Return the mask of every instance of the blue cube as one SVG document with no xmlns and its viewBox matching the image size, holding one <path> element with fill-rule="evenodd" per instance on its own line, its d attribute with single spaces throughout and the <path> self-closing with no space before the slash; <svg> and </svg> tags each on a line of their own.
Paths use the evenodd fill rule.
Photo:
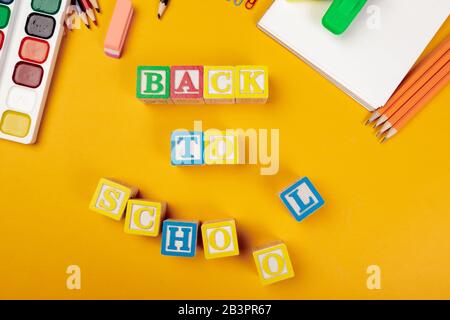
<svg viewBox="0 0 450 320">
<path fill-rule="evenodd" d="M 200 165 L 204 164 L 204 159 L 203 154 L 204 149 L 203 132 L 189 131 L 183 131 L 179 130 L 173 132 L 171 136 L 171 161 L 172 165 Z"/>
<path fill-rule="evenodd" d="M 283 202 L 295 219 L 300 222 L 319 208 L 324 205 L 324 201 L 318 192 L 307 177 L 304 177 L 288 188 L 281 193 L 280 197 Z"/>
<path fill-rule="evenodd" d="M 168 219 L 163 222 L 162 235 L 162 241 L 161 254 L 169 256 L 192 257 L 196 255 L 197 236 L 198 228 L 198 221 L 185 221 Z"/>
</svg>

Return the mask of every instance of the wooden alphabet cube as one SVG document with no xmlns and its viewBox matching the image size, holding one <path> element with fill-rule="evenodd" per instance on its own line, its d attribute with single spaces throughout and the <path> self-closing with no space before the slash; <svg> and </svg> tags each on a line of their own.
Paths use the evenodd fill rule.
<svg viewBox="0 0 450 320">
<path fill-rule="evenodd" d="M 125 233 L 137 235 L 156 237 L 159 235 L 161 223 L 165 216 L 166 208 L 166 203 L 154 202 L 146 200 L 136 199 L 129 200 L 128 199 L 124 229 Z"/>
<path fill-rule="evenodd" d="M 286 245 L 280 241 L 276 241 L 265 246 L 253 250 L 253 256 L 261 280 L 264 285 L 273 283 L 290 278 L 294 277 L 294 272 Z"/>
<path fill-rule="evenodd" d="M 189 221 L 169 219 L 163 222 L 161 254 L 169 256 L 190 257 L 194 257 L 196 254 L 197 237 L 198 227 L 198 221 Z"/>
<path fill-rule="evenodd" d="M 204 162 L 209 165 L 218 164 L 241 164 L 244 155 L 241 149 L 243 137 L 237 133 L 230 130 L 226 131 L 221 131 L 213 129 L 210 129 L 204 132 Z"/>
<path fill-rule="evenodd" d="M 302 221 L 304 219 L 318 209 L 324 205 L 324 201 L 321 196 L 312 184 L 310 180 L 306 177 L 304 177 L 280 193 L 280 197 L 283 203 L 298 222 Z"/>
<path fill-rule="evenodd" d="M 260 103 L 258 104 L 266 103 L 269 95 L 268 70 L 267 66 L 237 66 L 236 71 L 235 82 L 236 80 L 235 89 L 235 93 L 236 103 L 246 103 L 252 104 Z"/>
<path fill-rule="evenodd" d="M 204 96 L 205 103 L 210 104 L 235 104 L 235 67 L 225 66 L 204 66 Z"/>
<path fill-rule="evenodd" d="M 137 69 L 137 86 L 136 90 L 137 98 L 145 103 L 150 104 L 166 104 L 171 103 L 170 94 L 170 67 L 166 66 L 139 66 Z"/>
<path fill-rule="evenodd" d="M 203 155 L 204 149 L 203 132 L 185 131 L 179 130 L 173 132 L 171 136 L 171 161 L 172 165 L 202 165 L 204 162 L 204 157 Z"/>
<path fill-rule="evenodd" d="M 203 66 L 171 66 L 171 99 L 173 103 L 178 104 L 203 104 L 204 102 L 203 96 L 204 86 L 204 77 Z"/>
<path fill-rule="evenodd" d="M 96 190 L 89 207 L 92 210 L 118 221 L 122 219 L 128 200 L 136 196 L 138 189 L 133 187 L 130 187 L 112 180 L 102 178 L 99 182 Z"/>
<path fill-rule="evenodd" d="M 235 220 L 233 219 L 225 219 L 221 220 L 207 221 L 202 224 L 201 228 L 203 241 L 204 253 L 206 259 L 212 259 L 232 256 L 239 255 L 239 248 L 238 244 Z"/>
</svg>

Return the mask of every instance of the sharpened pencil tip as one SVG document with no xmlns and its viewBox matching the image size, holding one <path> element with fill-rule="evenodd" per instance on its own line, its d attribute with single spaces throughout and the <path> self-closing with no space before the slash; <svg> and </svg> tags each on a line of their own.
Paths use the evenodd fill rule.
<svg viewBox="0 0 450 320">
<path fill-rule="evenodd" d="M 370 124 L 370 119 L 369 119 L 365 122 L 365 126 L 366 125 Z"/>
<path fill-rule="evenodd" d="M 158 15 L 158 19 L 161 19 L 161 15 L 159 13 Z"/>
<path fill-rule="evenodd" d="M 101 12 L 100 8 L 98 8 L 95 10 L 99 13 L 101 13 Z"/>
<path fill-rule="evenodd" d="M 386 137 L 383 137 L 383 139 L 381 139 L 380 143 L 383 143 L 387 140 Z"/>
</svg>

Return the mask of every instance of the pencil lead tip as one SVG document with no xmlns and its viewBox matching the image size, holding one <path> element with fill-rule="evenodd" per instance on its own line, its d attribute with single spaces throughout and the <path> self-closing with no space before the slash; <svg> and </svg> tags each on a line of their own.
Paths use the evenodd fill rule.
<svg viewBox="0 0 450 320">
<path fill-rule="evenodd" d="M 95 10 L 99 13 L 101 13 L 101 12 L 100 8 L 98 8 Z"/>
<path fill-rule="evenodd" d="M 386 141 L 386 137 L 383 137 L 380 142 L 381 144 L 385 142 Z"/>
<path fill-rule="evenodd" d="M 368 126 L 366 125 L 370 124 L 370 119 L 369 119 L 365 122 L 364 126 L 365 125 Z"/>
<path fill-rule="evenodd" d="M 158 19 L 161 19 L 161 15 L 159 13 L 158 15 Z"/>
</svg>

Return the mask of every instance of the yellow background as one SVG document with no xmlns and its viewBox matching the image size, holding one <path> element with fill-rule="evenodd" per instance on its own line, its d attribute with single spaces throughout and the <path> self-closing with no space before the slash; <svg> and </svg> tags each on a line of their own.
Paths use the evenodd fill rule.
<svg viewBox="0 0 450 320">
<path fill-rule="evenodd" d="M 103 11 L 99 18 L 99 28 L 77 30 L 67 35 L 62 47 L 37 144 L 29 147 L 0 140 L 0 196 L 1 202 L 0 233 L 0 298 L 308 298 L 450 298 L 449 132 L 450 90 L 446 89 L 403 131 L 389 143 L 380 146 L 370 128 L 362 126 L 368 112 L 293 55 L 256 28 L 256 23 L 271 1 L 262 0 L 250 11 L 225 0 L 173 0 L 161 22 L 156 19 L 157 0 L 134 0 L 136 11 L 122 60 L 104 56 L 103 44 L 114 1 L 100 1 Z M 207 261 L 200 247 L 194 260 L 160 256 L 160 239 L 128 235 L 123 232 L 123 222 L 117 222 L 89 210 L 88 206 L 100 176 L 120 179 L 140 188 L 142 197 L 169 202 L 169 217 L 202 220 L 236 217 L 241 249 L 241 256 Z M 269 65 L 271 100 L 265 105 L 214 105 L 204 106 L 144 105 L 135 98 L 136 69 L 137 65 L 172 65 L 177 64 L 233 65 L 246 64 Z M 178 128 L 192 128 L 194 120 L 202 120 L 205 128 L 280 128 L 280 172 L 274 176 L 260 176 L 258 166 L 218 166 L 174 167 L 170 165 L 170 132 Z M 250 248 L 278 238 L 287 244 L 296 274 L 296 278 L 268 286 L 260 285 Z M 280 202 L 277 193 L 302 176 L 309 176 L 324 198 L 327 205 L 301 223 L 297 223 Z M 72 264 L 80 265 L 82 273 L 82 291 L 66 290 L 66 267 Z M 371 291 L 366 288 L 366 268 L 374 263 L 382 269 L 382 289 Z M 450 33 L 448 21 L 431 46 Z"/>
</svg>

